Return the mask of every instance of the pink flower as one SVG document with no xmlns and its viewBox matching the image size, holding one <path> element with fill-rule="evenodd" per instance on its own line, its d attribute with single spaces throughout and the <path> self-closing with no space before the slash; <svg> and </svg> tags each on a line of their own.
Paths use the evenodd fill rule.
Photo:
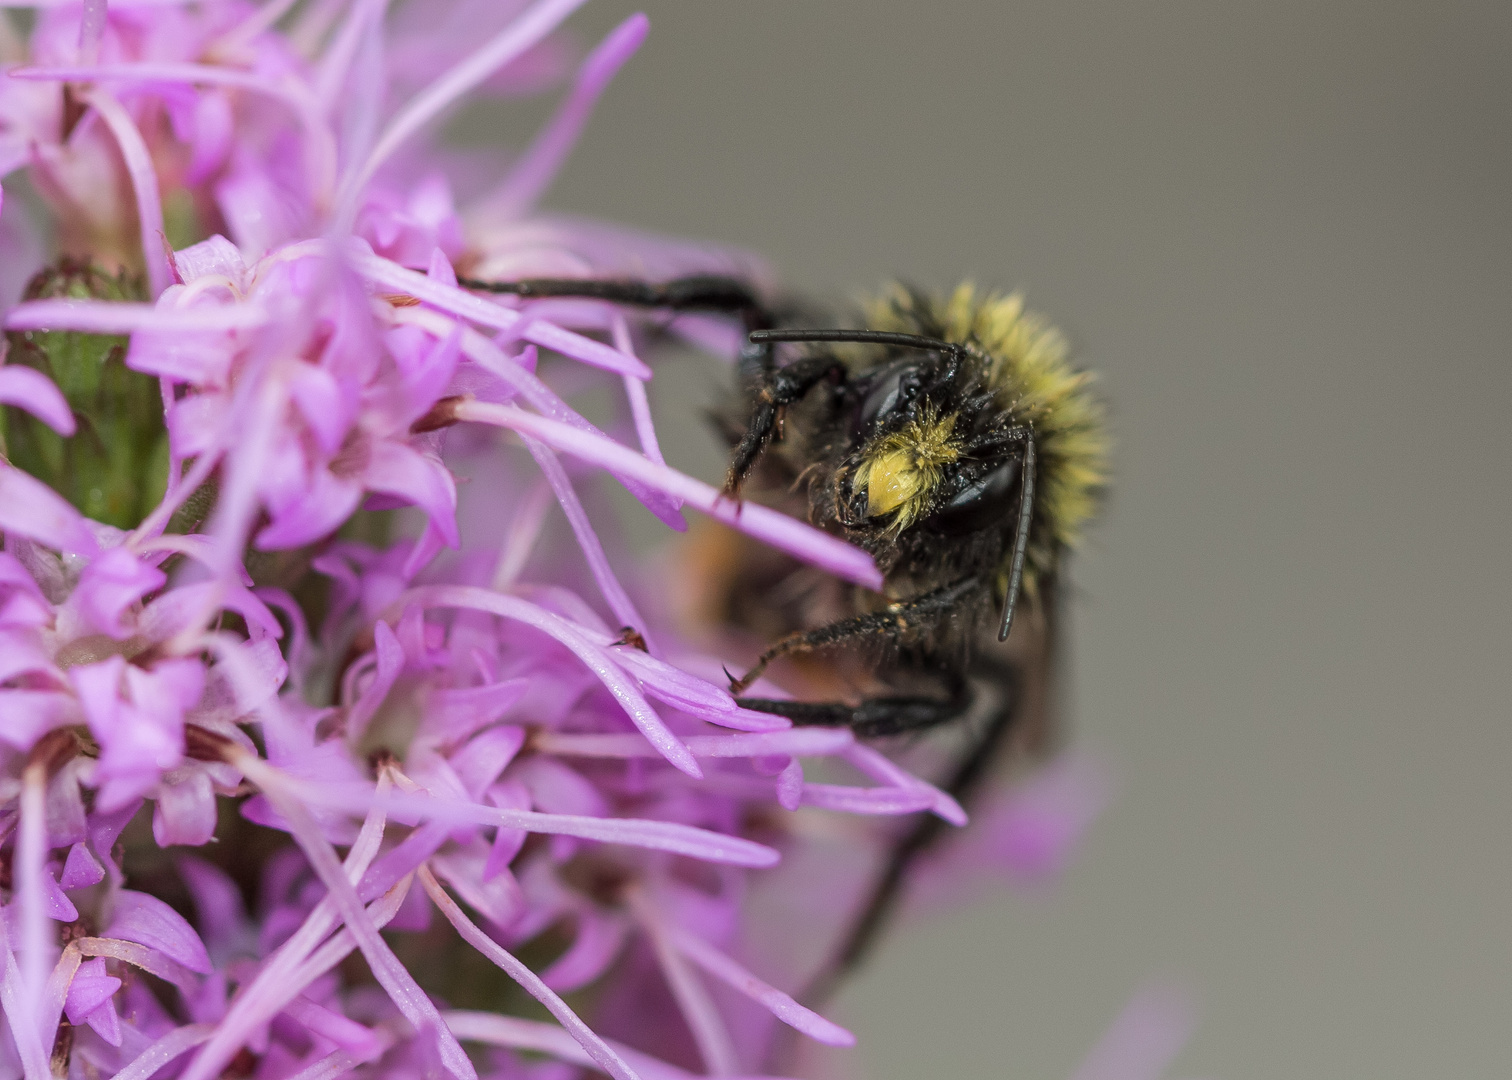
<svg viewBox="0 0 1512 1080">
<path fill-rule="evenodd" d="M 735 503 L 664 463 L 650 415 L 637 336 L 644 317 L 597 302 L 521 303 L 460 288 L 455 267 L 483 276 L 737 274 L 764 288 L 767 272 L 752 256 L 534 212 L 604 88 L 647 34 L 646 18 L 632 15 L 582 60 L 553 119 L 482 196 L 457 209 L 452 176 L 431 169 L 433 122 L 468 93 L 535 93 L 572 66 L 561 24 L 581 0 L 415 2 L 389 20 L 383 2 L 108 4 L 92 0 L 40 12 L 25 61 L 0 79 L 0 175 L 24 166 L 59 221 L 65 251 L 146 271 L 147 301 L 38 300 L 5 312 L 6 329 L 131 335 L 126 365 L 159 380 L 170 447 L 164 499 L 129 533 L 90 520 L 30 474 L 0 466 L 0 861 L 7 869 L 0 923 L 0 1073 L 49 1080 L 62 1053 L 69 1075 L 322 1080 L 348 1076 L 564 1079 L 587 1066 L 619 1080 L 760 1075 L 779 1023 L 825 1045 L 850 1045 L 850 1033 L 793 999 L 835 927 L 762 925 L 751 907 L 780 861 L 805 872 L 808 901 L 864 890 L 866 869 L 828 856 L 824 834 L 861 854 L 881 850 L 893 819 L 924 812 L 963 825 L 958 803 L 846 729 L 799 729 L 730 697 L 718 657 L 691 653 L 657 617 L 651 587 L 614 545 L 580 488 L 606 475 L 676 530 L 694 508 L 863 586 L 881 582 L 866 554 L 768 508 Z M 1017 795 L 992 856 L 1053 872 L 1090 816 L 1089 803 L 1052 771 Z M 68 437 L 75 424 L 63 395 L 36 370 L 0 365 L 0 403 L 25 409 Z M 333 537 L 362 509 L 410 508 L 403 539 L 379 547 Z M 254 585 L 259 553 L 277 549 L 312 568 L 290 590 Z M 678 317 L 674 332 L 733 355 L 740 332 L 727 319 Z M 563 385 L 608 386 L 620 408 L 603 431 L 574 408 Z M 555 1023 L 526 1020 L 497 1008 L 506 979 L 545 1007 Z M 202 531 L 169 531 L 192 496 L 214 501 Z M 499 973 L 482 1010 L 468 982 L 485 964 Z M 574 542 L 541 538 L 554 500 Z M 173 252 L 163 239 L 187 216 L 196 240 Z"/>
</svg>

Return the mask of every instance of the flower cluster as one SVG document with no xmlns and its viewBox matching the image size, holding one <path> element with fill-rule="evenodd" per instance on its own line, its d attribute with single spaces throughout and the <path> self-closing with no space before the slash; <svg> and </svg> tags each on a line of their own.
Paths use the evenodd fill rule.
<svg viewBox="0 0 1512 1080">
<path fill-rule="evenodd" d="M 719 659 L 690 653 L 641 611 L 645 590 L 623 582 L 577 491 L 584 476 L 609 476 L 675 530 L 690 506 L 851 581 L 880 584 L 868 556 L 760 505 L 737 505 L 662 461 L 646 400 L 645 328 L 607 304 L 478 297 L 456 277 L 735 273 L 761 283 L 765 270 L 747 256 L 534 211 L 601 91 L 646 35 L 645 17 L 630 17 L 577 65 L 561 24 L 581 0 L 418 0 L 390 14 L 384 1 L 85 0 L 40 7 L 24 43 L 6 22 L 0 35 L 0 176 L 29 185 L 54 230 L 59 270 L 4 314 L 9 362 L 0 366 L 9 460 L 0 463 L 0 1010 L 0 1077 L 332 1079 L 343 1075 L 557 1077 L 586 1066 L 622 1080 L 758 1073 L 780 1022 L 819 1042 L 846 1046 L 852 1036 L 788 994 L 823 958 L 767 949 L 746 918 L 754 873 L 800 851 L 813 813 L 864 818 L 929 813 L 963 824 L 960 805 L 844 730 L 804 729 L 740 706 L 721 685 Z M 428 132 L 465 94 L 532 94 L 567 79 L 564 102 L 536 139 L 460 213 Z M 78 441 L 116 432 L 160 453 L 152 476 L 87 473 L 85 488 L 145 510 L 107 523 L 64 497 Z M 1086 801 L 1055 781 L 1012 813 L 1025 868 L 1051 868 L 1087 818 Z M 535 559 L 550 500 L 561 507 L 589 575 L 554 573 Z M 608 385 L 620 396 L 624 438 L 595 427 L 556 386 Z M 161 403 L 144 422 L 111 420 L 101 372 Z M 808 882 L 810 904 L 842 913 L 857 895 L 840 873 Z M 669 329 L 733 355 L 732 328 L 690 316 Z"/>
</svg>

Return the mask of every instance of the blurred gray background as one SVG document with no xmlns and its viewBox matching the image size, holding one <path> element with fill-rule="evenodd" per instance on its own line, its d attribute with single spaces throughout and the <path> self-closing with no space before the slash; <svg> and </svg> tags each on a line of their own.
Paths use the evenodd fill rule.
<svg viewBox="0 0 1512 1080">
<path fill-rule="evenodd" d="M 765 0 L 760 3 L 649 3 L 652 37 L 611 89 L 547 207 L 749 246 L 767 254 L 789 285 L 841 298 L 896 274 L 939 288 L 963 278 L 1022 289 L 1069 332 L 1081 362 L 1102 372 L 1118 436 L 1116 493 L 1073 571 L 1071 713 L 1078 735 L 1116 765 L 1121 791 L 1056 896 L 1030 900 L 1007 895 L 955 915 L 916 920 L 894 938 L 838 1002 L 872 1080 L 1066 1077 L 1133 990 L 1152 972 L 1187 982 L 1201 1001 L 1200 1023 L 1174 1077 L 1505 1077 L 1512 1058 L 1512 732 L 1509 716 L 1512 339 L 1512 4 L 1487 2 L 1046 3 Z M 687 417 L 715 393 L 717 377 L 697 373 L 658 401 L 673 463 L 713 476 L 714 444 Z M 587 43 L 635 9 L 625 0 L 596 0 L 572 23 Z"/>
</svg>

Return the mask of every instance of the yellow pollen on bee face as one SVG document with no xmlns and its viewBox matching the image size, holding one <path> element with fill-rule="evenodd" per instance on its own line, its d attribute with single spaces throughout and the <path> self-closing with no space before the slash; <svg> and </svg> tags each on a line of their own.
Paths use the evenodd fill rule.
<svg viewBox="0 0 1512 1080">
<path fill-rule="evenodd" d="M 866 478 L 868 497 L 867 512 L 869 517 L 877 517 L 891 512 L 918 495 L 922 478 L 914 468 L 913 455 L 905 450 L 896 450 L 883 455 L 869 464 Z"/>
<path fill-rule="evenodd" d="M 940 467 L 958 459 L 959 449 L 951 440 L 954 424 L 954 417 L 938 417 L 927 411 L 920 419 L 870 446 L 857 473 L 857 481 L 865 485 L 867 493 L 867 516 L 875 518 L 894 513 L 893 527 L 901 530 L 911 524 L 928 506 L 931 492 L 940 480 Z"/>
</svg>

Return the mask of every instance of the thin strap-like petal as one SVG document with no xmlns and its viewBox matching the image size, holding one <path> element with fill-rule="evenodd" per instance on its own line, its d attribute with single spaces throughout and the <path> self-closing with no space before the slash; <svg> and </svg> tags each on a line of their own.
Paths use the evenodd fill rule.
<svg viewBox="0 0 1512 1080">
<path fill-rule="evenodd" d="M 596 1064 L 616 1080 L 641 1080 L 637 1073 L 626 1064 L 623 1059 L 583 1022 L 571 1008 L 532 971 L 470 921 L 439 883 L 427 866 L 420 869 L 419 876 L 427 894 L 457 930 L 463 939 L 495 964 L 550 1011 Z"/>
</svg>

